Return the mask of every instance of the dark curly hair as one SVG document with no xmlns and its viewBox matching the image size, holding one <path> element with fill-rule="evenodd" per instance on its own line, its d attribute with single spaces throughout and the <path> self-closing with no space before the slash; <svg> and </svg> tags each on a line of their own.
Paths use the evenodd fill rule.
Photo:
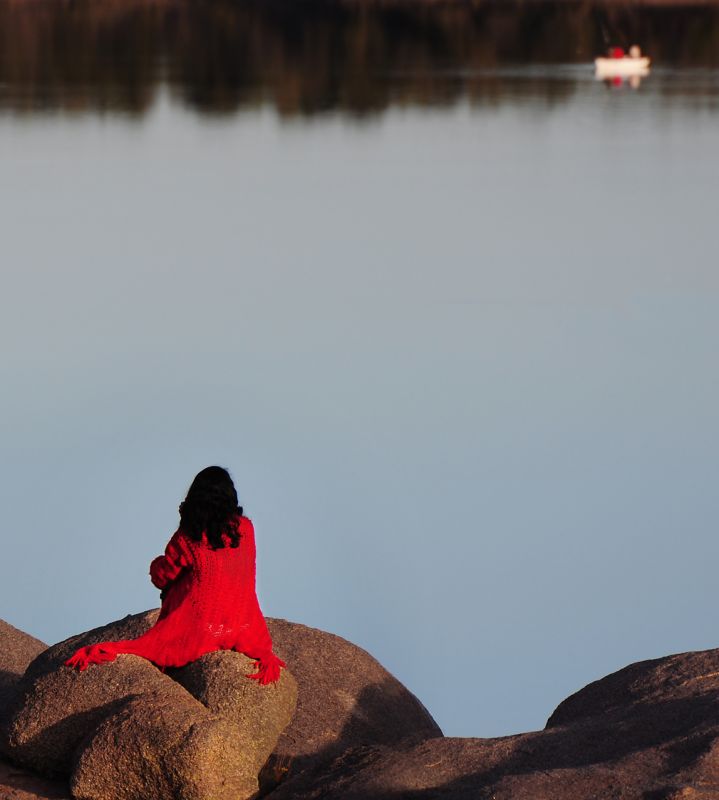
<svg viewBox="0 0 719 800">
<path fill-rule="evenodd" d="M 194 541 L 201 541 L 205 532 L 211 549 L 218 549 L 225 546 L 221 535 L 226 534 L 230 539 L 230 546 L 236 548 L 239 544 L 240 536 L 236 526 L 244 510 L 238 504 L 238 496 L 232 480 L 227 470 L 218 466 L 210 466 L 198 473 L 191 484 L 186 497 L 179 507 L 181 530 Z"/>
</svg>

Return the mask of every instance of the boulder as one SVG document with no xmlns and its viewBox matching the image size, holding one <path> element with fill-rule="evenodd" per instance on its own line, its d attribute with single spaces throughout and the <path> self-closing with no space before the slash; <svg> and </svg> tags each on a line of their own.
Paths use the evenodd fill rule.
<svg viewBox="0 0 719 800">
<path fill-rule="evenodd" d="M 70 773 L 75 750 L 83 739 L 94 731 L 103 719 L 119 709 L 128 697 L 140 694 L 165 693 L 172 697 L 186 696 L 188 700 L 196 702 L 186 691 L 147 660 L 133 655 L 120 655 L 113 663 L 90 666 L 84 673 L 60 664 L 55 671 L 44 671 L 35 678 L 31 674 L 23 678 L 21 685 L 24 695 L 22 704 L 8 722 L 5 749 L 12 760 L 49 777 Z"/>
<path fill-rule="evenodd" d="M 366 651 L 338 636 L 300 624 L 280 619 L 267 619 L 275 650 L 291 669 L 299 688 L 297 708 L 294 718 L 281 736 L 273 753 L 273 761 L 292 765 L 292 772 L 316 762 L 323 762 L 352 747 L 418 741 L 443 735 L 439 727 L 419 700 Z"/>
<path fill-rule="evenodd" d="M 272 793 L 273 800 L 325 800 L 394 799 L 509 800 L 700 800 L 719 797 L 719 650 L 673 656 L 632 665 L 583 689 L 560 705 L 545 730 L 494 739 L 433 738 L 414 745 L 355 748 L 335 758 L 331 764 L 292 775 Z"/>
<path fill-rule="evenodd" d="M 0 620 L 0 725 L 10 704 L 18 683 L 29 663 L 40 653 L 48 647 L 45 643 L 16 628 L 3 620 Z"/>
<path fill-rule="evenodd" d="M 258 768 L 247 756 L 244 748 L 247 742 L 232 721 L 214 715 L 176 684 L 185 697 L 173 696 L 168 692 L 145 694 L 127 700 L 120 709 L 103 720 L 88 741 L 80 749 L 71 779 L 72 795 L 77 800 L 199 800 L 242 800 L 256 793 Z"/>
<path fill-rule="evenodd" d="M 292 720 L 297 700 L 297 684 L 291 672 L 283 668 L 279 681 L 274 684 L 263 686 L 246 677 L 255 671 L 254 662 L 242 654 L 230 651 L 220 651 L 207 654 L 183 668 L 168 670 L 168 674 L 184 687 L 213 714 L 229 721 L 234 725 L 245 761 L 249 763 L 255 783 L 253 791 L 257 791 L 257 776 L 278 742 L 279 736 Z"/>
<path fill-rule="evenodd" d="M 47 649 L 47 645 L 38 639 L 16 628 L 0 618 L 0 687 L 7 680 L 17 680 L 25 671 L 28 665 L 43 651 Z"/>
<path fill-rule="evenodd" d="M 419 700 L 363 649 L 338 636 L 297 623 L 269 618 L 267 622 L 272 636 L 275 650 L 286 662 L 297 683 L 298 695 L 295 715 L 274 749 L 273 760 L 304 766 L 313 761 L 330 759 L 352 746 L 393 743 L 404 740 L 416 741 L 442 735 L 439 727 Z M 31 677 L 53 671 L 80 646 L 103 641 L 138 637 L 153 625 L 160 611 L 156 609 L 127 617 L 57 644 L 41 655 L 31 664 L 27 674 Z"/>
<path fill-rule="evenodd" d="M 56 671 L 80 647 L 105 641 L 135 638 L 146 632 L 155 622 L 159 614 L 159 609 L 154 609 L 143 613 L 126 616 L 122 619 L 71 637 L 44 650 L 29 664 L 25 672 L 25 679 L 33 680 L 47 673 Z"/>
<path fill-rule="evenodd" d="M 80 646 L 101 641 L 139 636 L 156 621 L 156 610 L 87 632 L 47 649 L 29 666 L 22 681 L 23 701 L 9 721 L 6 739 L 7 751 L 12 760 L 48 776 L 71 773 L 74 796 L 95 800 L 114 797 L 161 800 L 178 797 L 214 800 L 227 796 L 240 799 L 258 791 L 257 775 L 293 714 L 298 688 L 289 670 L 283 670 L 279 683 L 263 687 L 245 677 L 254 670 L 252 661 L 240 653 L 229 652 L 211 653 L 183 668 L 163 672 L 144 658 L 122 654 L 112 663 L 92 666 L 82 673 L 65 666 L 64 661 Z"/>
<path fill-rule="evenodd" d="M 339 637 L 307 626 L 276 619 L 268 620 L 276 651 L 289 665 L 278 686 L 259 687 L 244 677 L 249 663 L 236 653 L 211 653 L 191 665 L 163 674 L 147 661 L 131 656 L 119 656 L 115 662 L 77 673 L 62 664 L 79 647 L 102 641 L 133 638 L 145 632 L 156 621 L 158 610 L 134 615 L 74 637 L 45 650 L 30 664 L 23 680 L 29 694 L 23 710 L 13 718 L 12 757 L 46 774 L 70 771 L 73 753 L 84 737 L 90 737 L 106 717 L 112 716 L 126 730 L 133 729 L 121 712 L 128 695 L 151 693 L 161 695 L 166 682 L 173 679 L 188 689 L 211 713 L 225 715 L 243 730 L 266 724 L 272 733 L 264 736 L 251 753 L 252 764 L 258 764 L 269 750 L 273 751 L 262 774 L 262 790 L 267 793 L 283 779 L 313 765 L 326 763 L 348 749 L 356 746 L 408 744 L 443 734 L 420 701 L 364 650 Z M 269 743 L 288 715 L 294 675 L 297 686 L 297 705 L 294 717 L 273 748 Z M 254 711 L 242 712 L 243 698 L 251 698 L 256 691 L 264 692 L 246 705 Z M 83 763 L 91 763 L 89 751 Z M 233 676 L 221 674 L 226 668 Z"/>
<path fill-rule="evenodd" d="M 550 728 L 617 712 L 624 714 L 631 708 L 660 705 L 668 702 L 675 707 L 681 700 L 681 707 L 692 706 L 691 698 L 695 698 L 697 706 L 702 704 L 702 698 L 712 701 L 719 689 L 719 649 L 678 654 L 632 664 L 608 676 L 589 684 L 560 703 L 547 722 L 547 727 Z"/>
<path fill-rule="evenodd" d="M 8 638 L 15 643 L 15 663 L 21 662 L 21 679 L 16 675 L 13 690 L 14 703 L 7 703 L 8 713 L 3 721 L 0 715 L 0 751 L 15 762 L 28 766 L 47 776 L 69 774 L 73 751 L 78 742 L 117 704 L 121 703 L 131 688 L 141 691 L 155 689 L 159 671 L 145 660 L 132 657 L 129 667 L 124 657 L 111 665 L 110 681 L 99 680 L 102 674 L 92 669 L 79 673 L 64 667 L 64 662 L 78 647 L 112 638 L 129 638 L 140 635 L 155 622 L 159 609 L 144 614 L 127 616 L 121 620 L 69 638 L 49 647 L 7 625 Z M 82 689 L 78 694 L 72 690 L 76 684 Z M 68 704 L 66 693 L 74 695 L 72 701 Z M 23 645 L 17 634 L 25 638 Z"/>
</svg>

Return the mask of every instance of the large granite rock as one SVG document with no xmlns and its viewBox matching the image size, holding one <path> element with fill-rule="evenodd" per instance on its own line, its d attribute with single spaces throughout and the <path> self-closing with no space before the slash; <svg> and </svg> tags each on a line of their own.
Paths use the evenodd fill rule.
<svg viewBox="0 0 719 800">
<path fill-rule="evenodd" d="M 412 746 L 355 748 L 343 754 L 321 770 L 311 768 L 293 776 L 273 791 L 272 800 L 335 800 L 379 799 L 530 800 L 703 800 L 719 797 L 719 650 L 673 656 L 635 664 L 590 685 L 561 704 L 543 731 L 493 739 L 430 739 Z"/>
<path fill-rule="evenodd" d="M 235 653 L 213 653 L 186 667 L 163 674 L 146 660 L 127 655 L 79 674 L 62 664 L 78 647 L 105 640 L 130 638 L 140 635 L 156 622 L 157 610 L 131 616 L 67 640 L 44 651 L 31 663 L 22 679 L 26 694 L 23 706 L 13 717 L 9 740 L 13 759 L 46 774 L 69 773 L 74 758 L 78 759 L 72 783 L 78 796 L 102 800 L 103 775 L 111 786 L 124 772 L 123 789 L 127 798 L 145 796 L 162 797 L 161 792 L 178 790 L 168 777 L 163 785 L 149 764 L 144 772 L 128 779 L 129 750 L 117 750 L 131 739 L 146 749 L 153 742 L 142 739 L 142 730 L 154 731 L 160 723 L 155 715 L 143 726 L 139 722 L 142 702 L 128 699 L 141 694 L 149 705 L 160 703 L 156 698 L 184 692 L 197 698 L 209 714 L 234 722 L 233 735 L 240 735 L 241 747 L 255 774 L 269 754 L 261 788 L 266 793 L 288 776 L 314 765 L 325 764 L 349 748 L 366 745 L 406 745 L 442 734 L 422 704 L 368 653 L 340 637 L 284 620 L 268 620 L 277 653 L 289 664 L 278 686 L 260 687 L 245 678 L 250 661 Z M 290 717 L 296 688 L 292 675 L 296 677 L 297 711 L 284 733 L 279 733 Z M 253 744 L 247 744 L 247 732 L 252 731 Z M 159 732 L 150 739 L 162 742 Z"/>
<path fill-rule="evenodd" d="M 47 648 L 46 644 L 0 619 L 0 727 L 8 712 L 21 677 L 27 667 L 34 658 Z"/>
<path fill-rule="evenodd" d="M 293 764 L 292 771 L 330 759 L 349 748 L 364 745 L 393 745 L 443 736 L 441 730 L 420 701 L 366 651 L 338 636 L 313 628 L 279 619 L 269 619 L 268 623 L 276 652 L 286 661 L 298 683 L 299 690 L 296 714 L 278 741 L 273 758 L 279 761 Z"/>
<path fill-rule="evenodd" d="M 0 618 L 0 687 L 8 680 L 15 681 L 23 674 L 29 664 L 43 651 L 47 649 L 47 645 L 38 639 L 16 628 Z"/>
<path fill-rule="evenodd" d="M 120 655 L 113 663 L 92 666 L 82 673 L 64 666 L 64 661 L 80 646 L 109 639 L 130 638 L 144 632 L 156 620 L 157 611 L 125 618 L 117 623 L 76 636 L 44 651 L 28 668 L 22 680 L 22 698 L 7 724 L 5 743 L 11 760 L 49 776 L 72 773 L 73 794 L 84 800 L 134 799 L 173 800 L 177 798 L 216 800 L 226 797 L 238 800 L 258 792 L 258 774 L 294 712 L 298 688 L 289 670 L 284 670 L 278 684 L 263 687 L 245 677 L 253 670 L 252 661 L 237 652 L 211 653 L 183 668 L 164 673 L 148 661 L 133 655 Z"/>
<path fill-rule="evenodd" d="M 442 800 L 719 800 L 719 650 L 682 654 L 635 664 L 589 685 L 559 705 L 544 730 L 496 739 L 443 738 L 422 705 L 365 652 L 338 637 L 281 620 L 269 620 L 277 651 L 288 663 L 298 682 L 298 711 L 269 758 L 273 776 L 260 788 L 274 800 Z M 80 673 L 56 668 L 79 644 L 140 634 L 154 621 L 154 612 L 131 617 L 42 652 L 22 679 L 37 706 L 25 721 L 41 720 L 23 746 L 38 747 L 37 763 L 54 757 L 46 748 L 57 727 L 69 723 L 71 739 L 91 709 L 86 709 L 68 723 L 54 717 L 77 689 L 73 683 L 51 684 L 63 672 L 72 679 L 106 676 L 114 689 L 94 690 L 103 712 L 77 744 L 72 786 L 77 800 L 240 800 L 256 790 L 256 766 L 273 745 L 269 739 L 243 761 L 243 735 L 255 725 L 277 730 L 289 713 L 272 706 L 272 697 L 293 698 L 294 684 L 287 672 L 278 686 L 258 687 L 245 679 L 249 661 L 235 653 L 213 653 L 169 675 L 132 656 L 120 656 L 117 662 Z M 0 761 L 0 792 L 12 785 L 8 798 L 66 798 L 58 784 L 36 784 L 38 794 L 24 792 L 19 782 L 31 780 L 27 773 L 5 774 Z M 145 665 L 161 683 L 152 687 L 142 670 Z M 18 717 L 12 718 L 16 739 Z M 245 703 L 258 707 L 247 713 Z"/>
<path fill-rule="evenodd" d="M 189 693 L 145 659 L 131 655 L 121 655 L 112 663 L 93 666 L 82 672 L 60 665 L 53 671 L 44 671 L 35 678 L 32 668 L 22 682 L 23 702 L 9 721 L 5 751 L 12 760 L 49 777 L 70 773 L 75 751 L 83 739 L 91 734 L 105 718 L 118 710 L 129 696 L 166 692 L 171 697 L 193 699 Z"/>
<path fill-rule="evenodd" d="M 254 780 L 253 792 L 258 790 L 257 776 L 278 742 L 278 738 L 290 722 L 295 711 L 298 691 L 295 679 L 289 669 L 283 669 L 279 681 L 271 685 L 263 686 L 246 677 L 255 671 L 254 662 L 242 654 L 229 651 L 208 653 L 184 667 L 167 672 L 214 714 L 231 722 L 237 734 L 244 760 Z"/>
<path fill-rule="evenodd" d="M 128 615 L 121 619 L 73 636 L 45 649 L 29 664 L 25 672 L 24 679 L 33 680 L 47 673 L 56 671 L 80 647 L 105 641 L 135 638 L 146 632 L 155 622 L 159 614 L 159 608 L 138 614 Z"/>
<path fill-rule="evenodd" d="M 327 761 L 350 747 L 371 744 L 393 744 L 402 740 L 415 741 L 442 735 L 438 726 L 418 699 L 363 649 L 338 636 L 303 625 L 279 619 L 267 619 L 276 651 L 286 662 L 298 685 L 297 707 L 292 721 L 281 736 L 273 753 L 273 764 L 293 764 L 293 771 L 317 761 Z M 79 647 L 103 641 L 138 637 L 154 624 L 159 610 L 151 610 L 125 618 L 64 641 L 46 651 L 30 665 L 26 676 L 32 678 L 54 670 Z"/>
<path fill-rule="evenodd" d="M 231 720 L 213 715 L 176 683 L 185 696 L 181 698 L 166 691 L 131 698 L 116 712 L 104 720 L 80 750 L 71 779 L 72 795 L 77 800 L 201 800 L 243 800 L 256 793 L 259 767 L 246 754 L 247 739 Z"/>
<path fill-rule="evenodd" d="M 45 643 L 0 619 L 0 730 L 6 720 L 6 716 L 12 709 L 15 692 L 22 675 L 30 662 L 47 647 Z M 40 777 L 7 761 L 0 759 L 0 800 L 66 800 L 70 800 L 69 788 L 61 781 L 52 781 Z M 0 749 L 3 737 L 0 731 Z"/>
<path fill-rule="evenodd" d="M 667 703 L 674 711 L 674 715 L 695 712 L 703 713 L 705 702 L 714 702 L 719 689 L 719 649 L 678 654 L 632 664 L 583 688 L 560 703 L 547 722 L 547 729 L 602 716 L 618 714 L 624 716 L 630 711 L 641 712 L 642 707 L 666 707 Z"/>
</svg>

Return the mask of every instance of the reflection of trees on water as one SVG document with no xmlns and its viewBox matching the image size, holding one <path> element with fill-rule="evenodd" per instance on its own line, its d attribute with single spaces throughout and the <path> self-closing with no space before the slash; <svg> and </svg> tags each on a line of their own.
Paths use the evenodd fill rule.
<svg viewBox="0 0 719 800">
<path fill-rule="evenodd" d="M 474 103 L 498 103 L 523 90 L 521 82 L 505 80 L 496 68 L 517 64 L 585 63 L 604 50 L 608 38 L 619 45 L 639 41 L 659 64 L 714 67 L 719 59 L 719 10 L 710 6 L 685 8 L 551 3 L 516 3 L 511 0 L 481 3 L 334 2 L 315 0 L 164 0 L 95 0 L 10 2 L 0 1 L 0 107 L 18 110 L 50 109 L 141 112 L 150 107 L 157 87 L 165 83 L 191 107 L 206 112 L 229 112 L 267 102 L 286 115 L 310 114 L 332 109 L 359 114 L 375 112 L 393 105 L 445 105 L 464 98 Z M 573 78 L 532 79 L 532 95 L 543 95 L 548 102 L 560 101 L 573 93 Z"/>
</svg>

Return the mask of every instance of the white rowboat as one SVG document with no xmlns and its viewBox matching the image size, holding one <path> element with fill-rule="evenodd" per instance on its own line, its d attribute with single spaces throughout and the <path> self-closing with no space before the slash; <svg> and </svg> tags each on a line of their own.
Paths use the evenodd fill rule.
<svg viewBox="0 0 719 800">
<path fill-rule="evenodd" d="M 598 78 L 630 77 L 635 76 L 645 77 L 649 72 L 650 62 L 650 58 L 641 56 L 637 57 L 626 56 L 621 58 L 616 58 L 600 57 L 595 59 L 595 70 Z"/>
</svg>

